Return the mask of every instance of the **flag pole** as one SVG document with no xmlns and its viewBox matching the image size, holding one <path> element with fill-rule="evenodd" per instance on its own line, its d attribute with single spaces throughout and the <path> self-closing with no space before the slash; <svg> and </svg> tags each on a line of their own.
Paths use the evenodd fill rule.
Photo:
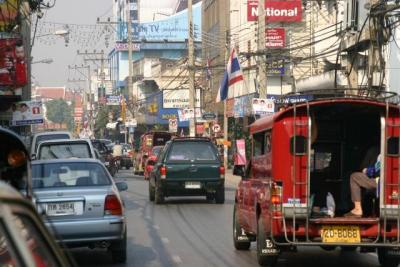
<svg viewBox="0 0 400 267">
<path fill-rule="evenodd" d="M 227 107 L 227 99 L 225 99 L 224 102 L 224 118 L 223 122 L 224 136 L 224 168 L 227 169 L 228 167 L 228 148 L 227 144 L 228 138 L 228 126 Z M 230 52 L 230 41 L 229 30 L 226 30 L 226 64 L 229 60 Z"/>
</svg>

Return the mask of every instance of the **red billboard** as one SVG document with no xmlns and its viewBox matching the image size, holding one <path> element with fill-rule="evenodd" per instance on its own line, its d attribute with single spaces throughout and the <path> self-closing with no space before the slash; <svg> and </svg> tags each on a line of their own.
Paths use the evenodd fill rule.
<svg viewBox="0 0 400 267">
<path fill-rule="evenodd" d="M 283 28 L 269 28 L 265 30 L 265 36 L 266 40 L 265 44 L 266 48 L 284 48 L 285 46 L 286 35 L 285 34 L 285 29 Z"/>
<path fill-rule="evenodd" d="M 266 22 L 301 22 L 302 18 L 302 5 L 301 1 L 297 0 L 289 1 L 281 1 L 265 0 L 265 6 Z M 247 5 L 248 11 L 247 16 L 249 21 L 257 21 L 258 17 L 258 0 L 248 0 Z"/>
<path fill-rule="evenodd" d="M 22 87 L 27 84 L 27 67 L 25 53 L 23 43 L 21 38 L 8 38 L 4 39 L 0 39 L 0 95 L 22 95 Z"/>
</svg>

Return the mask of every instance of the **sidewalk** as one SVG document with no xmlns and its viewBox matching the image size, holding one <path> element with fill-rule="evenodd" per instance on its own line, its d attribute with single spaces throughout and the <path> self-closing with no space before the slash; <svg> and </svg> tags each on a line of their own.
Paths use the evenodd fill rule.
<svg viewBox="0 0 400 267">
<path fill-rule="evenodd" d="M 239 182 L 240 182 L 241 178 L 240 176 L 233 175 L 232 172 L 233 171 L 232 169 L 228 169 L 227 171 L 226 169 L 225 178 L 226 184 L 231 186 L 236 187 Z"/>
</svg>

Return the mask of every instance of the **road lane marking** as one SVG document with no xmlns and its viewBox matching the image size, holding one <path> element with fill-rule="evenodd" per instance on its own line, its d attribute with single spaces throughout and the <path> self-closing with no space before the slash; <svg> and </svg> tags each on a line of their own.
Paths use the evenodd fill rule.
<svg viewBox="0 0 400 267">
<path fill-rule="evenodd" d="M 164 237 L 161 238 L 161 239 L 164 244 L 168 244 L 170 242 L 168 238 Z"/>
<path fill-rule="evenodd" d="M 173 262 L 177 264 L 183 263 L 182 262 L 181 258 L 177 255 L 173 255 L 172 258 Z"/>
</svg>

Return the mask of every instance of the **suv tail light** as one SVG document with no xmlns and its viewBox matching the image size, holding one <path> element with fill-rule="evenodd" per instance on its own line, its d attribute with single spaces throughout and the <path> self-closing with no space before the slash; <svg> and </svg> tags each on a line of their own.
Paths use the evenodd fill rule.
<svg viewBox="0 0 400 267">
<path fill-rule="evenodd" d="M 274 216 L 282 216 L 282 186 L 275 184 L 272 185 L 271 196 L 271 203 Z"/>
<path fill-rule="evenodd" d="M 166 179 L 167 170 L 165 166 L 162 166 L 160 169 L 161 180 L 162 179 Z"/>
<path fill-rule="evenodd" d="M 107 195 L 105 199 L 104 210 L 104 214 L 107 215 L 122 215 L 122 205 L 120 201 L 117 197 L 116 195 Z"/>
<path fill-rule="evenodd" d="M 220 166 L 219 170 L 220 176 L 221 179 L 225 178 L 225 167 L 224 166 Z"/>
</svg>

